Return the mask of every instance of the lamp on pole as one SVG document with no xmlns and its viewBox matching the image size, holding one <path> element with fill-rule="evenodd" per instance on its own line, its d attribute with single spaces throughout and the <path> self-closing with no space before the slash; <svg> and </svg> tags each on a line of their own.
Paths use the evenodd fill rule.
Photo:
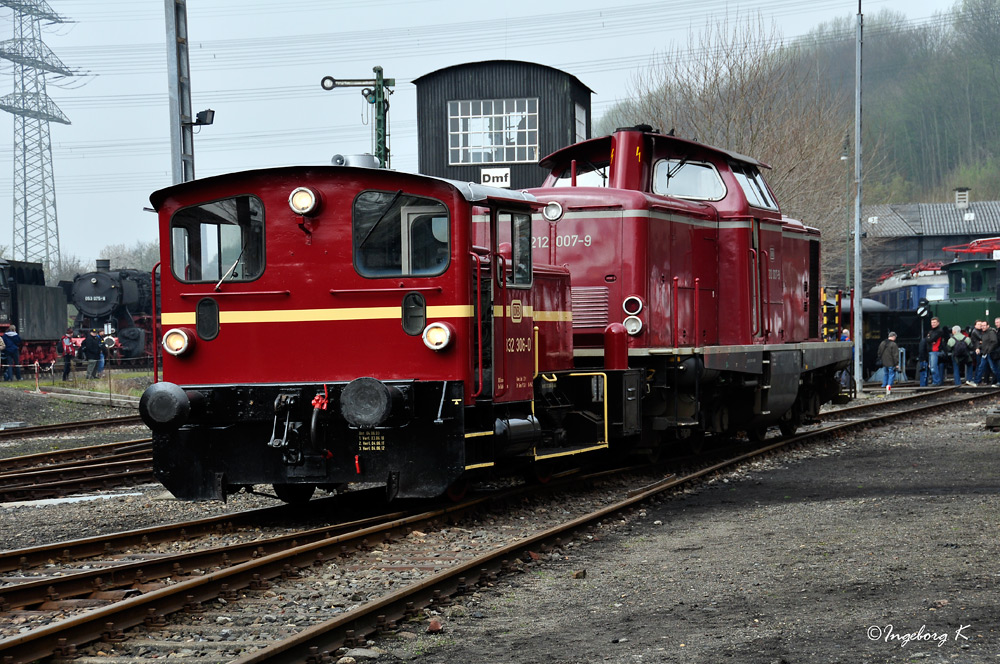
<svg viewBox="0 0 1000 664">
<path fill-rule="evenodd" d="M 853 218 L 851 206 L 852 192 L 851 170 L 849 140 L 849 134 L 845 133 L 840 160 L 845 163 L 846 169 L 846 183 L 847 201 L 846 205 L 847 215 L 847 221 L 845 241 L 846 252 L 845 259 L 845 292 L 849 293 L 851 282 L 851 275 L 850 271 L 852 250 L 851 241 L 852 234 L 851 229 Z"/>
<path fill-rule="evenodd" d="M 852 308 L 854 333 L 853 338 L 855 350 L 854 355 L 854 373 L 856 393 L 861 394 L 864 378 L 862 374 L 863 331 L 862 310 L 861 237 L 862 179 L 862 73 L 863 16 L 861 4 L 862 0 L 858 0 L 856 51 L 855 129 L 854 134 L 855 145 L 854 154 L 854 270 L 854 294 Z"/>
</svg>

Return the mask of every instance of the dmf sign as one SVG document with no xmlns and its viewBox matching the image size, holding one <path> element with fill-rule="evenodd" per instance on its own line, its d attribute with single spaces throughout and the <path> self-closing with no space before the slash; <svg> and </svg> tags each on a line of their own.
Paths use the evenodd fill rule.
<svg viewBox="0 0 1000 664">
<path fill-rule="evenodd" d="M 481 177 L 480 184 L 502 188 L 510 188 L 510 168 L 481 168 Z"/>
</svg>

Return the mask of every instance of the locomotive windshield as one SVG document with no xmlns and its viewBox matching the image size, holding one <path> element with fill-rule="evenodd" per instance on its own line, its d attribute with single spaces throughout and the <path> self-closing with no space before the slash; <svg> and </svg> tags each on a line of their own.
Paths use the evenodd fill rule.
<svg viewBox="0 0 1000 664">
<path fill-rule="evenodd" d="M 595 162 L 583 161 L 577 161 L 577 180 L 576 185 L 582 187 L 607 187 L 609 162 L 608 160 Z M 556 187 L 568 187 L 572 185 L 572 178 L 571 169 L 568 168 L 562 172 L 551 186 Z"/>
<path fill-rule="evenodd" d="M 355 200 L 353 210 L 353 238 L 355 267 L 360 275 L 368 277 L 431 276 L 443 273 L 448 265 L 450 253 L 450 228 L 448 210 L 441 201 L 405 194 L 400 190 L 395 192 L 363 191 Z"/>
<path fill-rule="evenodd" d="M 252 281 L 261 275 L 264 265 L 264 212 L 262 202 L 255 196 L 243 195 L 185 208 L 175 213 L 171 221 L 171 266 L 174 276 L 182 282 Z"/>
<path fill-rule="evenodd" d="M 655 166 L 652 189 L 654 193 L 688 199 L 717 201 L 726 196 L 726 187 L 717 171 L 710 163 L 692 162 L 684 159 L 667 159 L 658 161 Z"/>
</svg>

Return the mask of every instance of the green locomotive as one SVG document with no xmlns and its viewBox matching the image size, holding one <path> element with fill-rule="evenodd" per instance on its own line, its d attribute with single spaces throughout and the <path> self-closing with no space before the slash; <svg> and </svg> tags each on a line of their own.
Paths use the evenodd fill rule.
<svg viewBox="0 0 1000 664">
<path fill-rule="evenodd" d="M 1000 295 L 998 291 L 997 270 L 1000 257 L 1000 238 L 986 238 L 973 241 L 969 244 L 946 247 L 942 251 L 956 254 L 956 260 L 943 266 L 948 278 L 949 291 L 947 299 L 924 305 L 932 315 L 936 316 L 947 326 L 960 325 L 966 329 L 978 319 L 984 319 L 992 324 L 995 317 L 1000 317 Z"/>
</svg>

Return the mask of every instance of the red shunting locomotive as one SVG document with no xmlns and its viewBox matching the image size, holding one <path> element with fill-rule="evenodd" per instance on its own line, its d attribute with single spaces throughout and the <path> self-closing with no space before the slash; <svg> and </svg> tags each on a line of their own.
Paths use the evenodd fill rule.
<svg viewBox="0 0 1000 664">
<path fill-rule="evenodd" d="M 160 220 L 164 380 L 145 391 L 139 411 L 153 432 L 155 474 L 181 499 L 218 499 L 246 485 L 270 484 L 284 501 L 306 500 L 314 490 L 355 482 L 384 484 L 390 497 L 434 497 L 480 473 L 541 469 L 578 454 L 652 455 L 673 442 L 741 431 L 760 436 L 773 423 L 787 431 L 839 393 L 834 373 L 848 365 L 851 345 L 819 340 L 819 237 L 817 231 L 782 217 L 754 159 L 636 127 L 566 148 L 541 162 L 553 171 L 540 189 L 517 192 L 404 173 L 346 166 L 267 169 L 214 177 L 174 186 L 150 196 Z"/>
</svg>

